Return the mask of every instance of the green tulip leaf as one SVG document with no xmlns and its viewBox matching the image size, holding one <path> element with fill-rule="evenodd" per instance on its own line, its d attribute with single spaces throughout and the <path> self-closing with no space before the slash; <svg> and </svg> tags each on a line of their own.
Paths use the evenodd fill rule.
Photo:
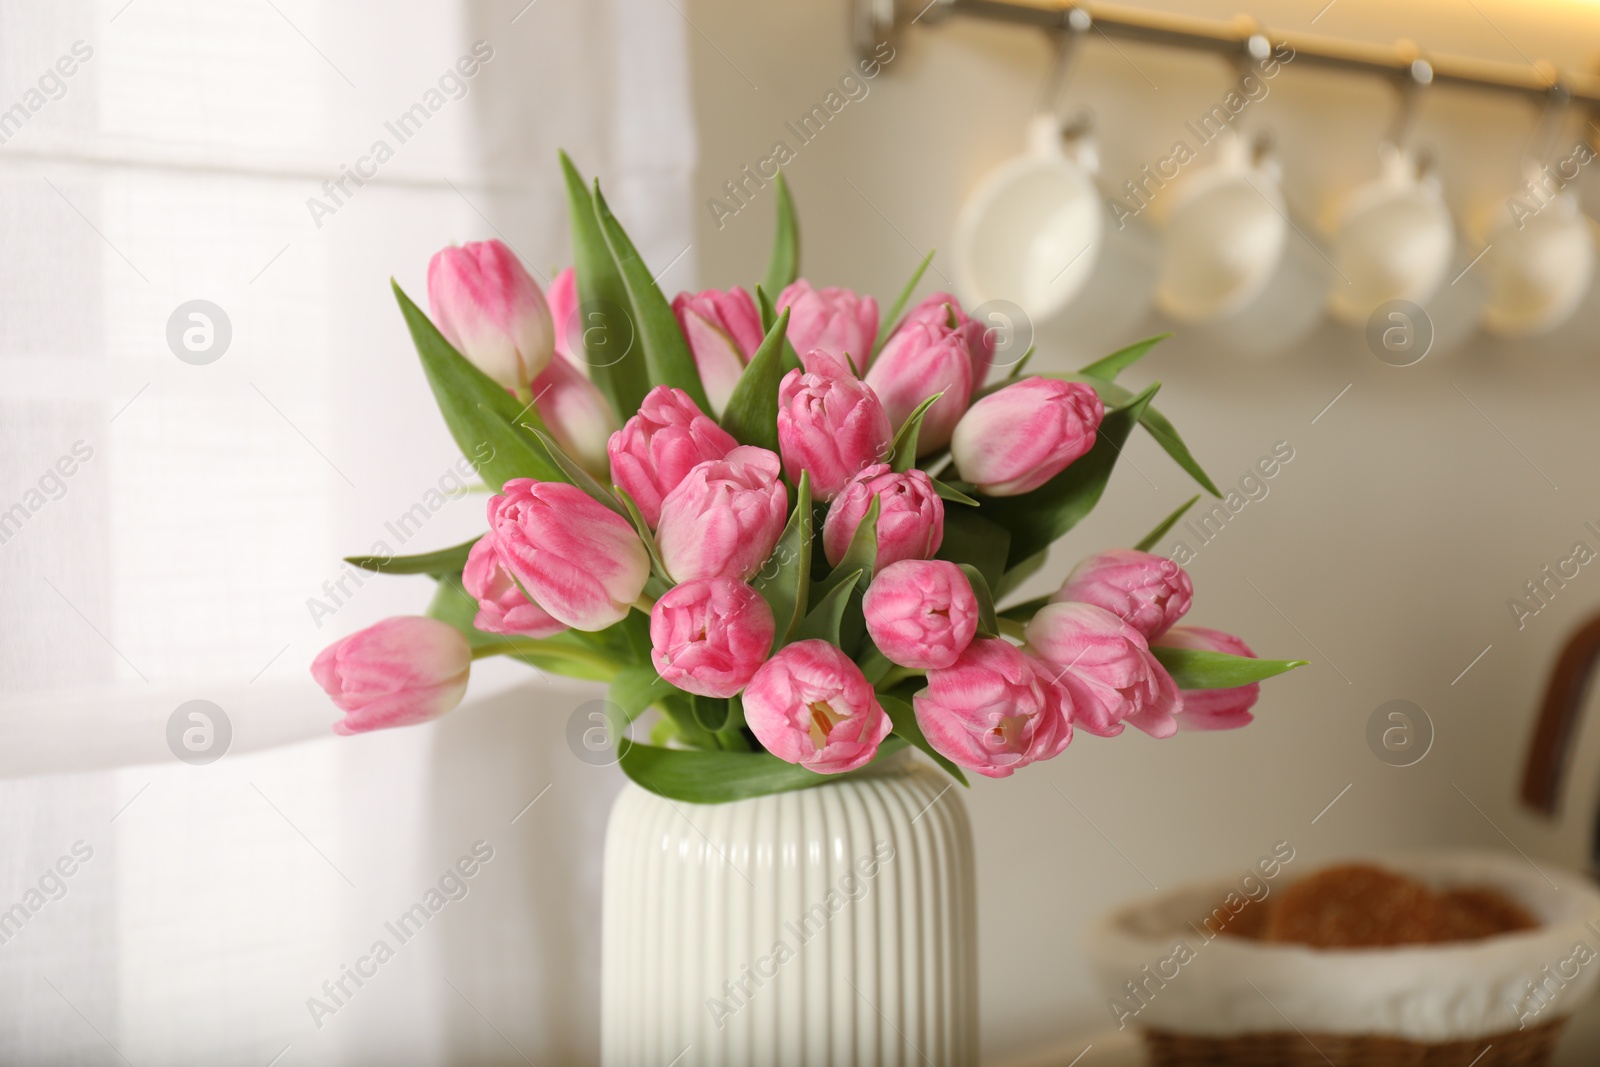
<svg viewBox="0 0 1600 1067">
<path fill-rule="evenodd" d="M 820 774 L 797 764 L 790 764 L 766 752 L 697 751 L 661 748 L 652 745 L 632 744 L 622 756 L 620 765 L 629 778 L 641 787 L 669 799 L 689 803 L 714 804 L 804 789 L 840 780 L 844 776 Z M 881 762 L 906 747 L 906 741 L 892 736 L 880 745 L 873 763 Z"/>
<path fill-rule="evenodd" d="M 962 785 L 970 788 L 969 782 L 960 767 L 934 749 L 924 735 L 916 718 L 913 705 L 909 702 L 888 694 L 878 694 L 878 700 L 894 726 L 893 736 L 897 735 L 932 758 L 936 763 Z"/>
<path fill-rule="evenodd" d="M 526 477 L 558 481 L 566 480 L 560 470 L 521 432 L 512 428 L 521 420 L 543 425 L 535 408 L 523 405 L 452 347 L 435 326 L 395 282 L 391 283 L 440 411 L 458 447 L 495 491 L 513 478 Z"/>
<path fill-rule="evenodd" d="M 775 236 L 763 284 L 768 293 L 778 294 L 799 277 L 800 243 L 796 210 L 785 176 L 780 168 L 775 181 L 777 211 Z"/>
<path fill-rule="evenodd" d="M 847 577 L 864 572 L 870 584 L 876 566 L 877 548 L 877 525 L 881 510 L 880 496 L 874 495 L 839 563 L 813 592 L 813 599 L 819 599 L 826 596 Z"/>
<path fill-rule="evenodd" d="M 873 345 L 872 355 L 880 351 L 897 325 L 901 315 L 935 254 L 935 250 L 930 250 L 915 269 L 895 300 L 881 319 L 878 333 Z"/>
<path fill-rule="evenodd" d="M 942 391 L 925 399 L 906 419 L 896 434 L 891 445 L 890 466 L 895 473 L 904 473 L 916 465 L 920 428 L 927 411 L 944 395 Z"/>
<path fill-rule="evenodd" d="M 1197 494 L 1184 503 L 1167 517 L 1134 546 L 1136 550 L 1148 552 L 1163 538 L 1201 497 Z"/>
<path fill-rule="evenodd" d="M 714 734 L 724 729 L 729 719 L 729 701 L 724 698 L 714 698 L 691 694 L 691 707 L 696 722 L 705 730 Z"/>
<path fill-rule="evenodd" d="M 1139 360 L 1159 343 L 1172 336 L 1170 332 L 1154 336 L 1121 349 L 1080 369 L 1079 373 L 1113 382 L 1120 372 Z"/>
<path fill-rule="evenodd" d="M 1266 660 L 1212 651 L 1166 647 L 1152 644 L 1150 651 L 1169 673 L 1180 689 L 1197 690 L 1232 688 L 1249 685 L 1305 665 L 1309 661 L 1295 660 Z"/>
<path fill-rule="evenodd" d="M 967 494 L 966 489 L 977 489 L 970 483 L 951 484 L 936 479 L 932 479 L 933 486 L 937 495 L 943 500 L 972 507 L 980 507 L 980 501 Z"/>
<path fill-rule="evenodd" d="M 660 554 L 659 547 L 654 535 L 635 502 L 627 491 L 618 486 L 614 490 L 616 498 L 620 500 L 623 514 L 630 522 L 646 548 L 651 561 L 654 574 L 670 587 L 673 581 Z"/>
<path fill-rule="evenodd" d="M 1032 343 L 1013 366 L 1004 378 L 994 386 L 998 388 L 1010 383 L 1021 377 L 1025 368 L 1031 360 L 1037 348 Z M 978 396 L 974 396 L 974 400 L 978 399 Z"/>
<path fill-rule="evenodd" d="M 755 290 L 755 297 L 761 316 L 763 330 L 768 332 L 772 330 L 779 317 L 773 303 L 773 299 L 759 283 Z M 780 356 L 779 375 L 780 379 L 790 371 L 796 369 L 803 369 L 801 362 L 792 344 L 788 339 L 786 331 Z"/>
<path fill-rule="evenodd" d="M 682 388 L 704 413 L 712 410 L 700 379 L 695 360 L 668 301 L 630 239 L 610 211 L 597 183 L 593 189 L 595 210 L 603 236 L 613 255 L 630 299 L 636 326 L 651 384 Z"/>
<path fill-rule="evenodd" d="M 423 574 L 438 577 L 445 575 L 458 575 L 465 565 L 468 554 L 480 538 L 476 537 L 461 544 L 432 552 L 408 556 L 346 556 L 344 561 L 362 569 L 394 575 Z"/>
<path fill-rule="evenodd" d="M 795 507 L 774 551 L 752 582 L 771 607 L 775 622 L 774 650 L 788 643 L 806 616 L 812 556 L 812 512 L 808 472 L 802 472 L 796 495 Z"/>
<path fill-rule="evenodd" d="M 841 628 L 846 610 L 850 604 L 852 595 L 862 574 L 859 569 L 847 575 L 833 586 L 810 611 L 794 635 L 794 641 L 817 639 L 842 647 Z"/>
<path fill-rule="evenodd" d="M 721 423 L 726 431 L 742 444 L 762 447 L 774 452 L 780 451 L 776 424 L 779 405 L 779 389 L 783 375 L 782 358 L 790 312 L 787 307 L 768 329 L 764 339 L 741 374 L 723 412 Z"/>
<path fill-rule="evenodd" d="M 650 386 L 649 376 L 637 338 L 629 295 L 597 217 L 594 200 L 584 179 L 563 151 L 560 156 L 568 198 L 574 269 L 581 322 L 554 323 L 557 333 L 582 346 L 573 350 L 584 359 L 592 381 L 620 416 L 625 417 L 637 411 Z"/>
<path fill-rule="evenodd" d="M 624 509 L 613 494 L 604 487 L 580 465 L 569 457 L 551 435 L 543 429 L 530 425 L 521 427 L 534 436 L 554 463 L 561 469 L 567 480 L 616 513 L 627 517 Z"/>
<path fill-rule="evenodd" d="M 960 564 L 969 563 L 975 566 L 992 588 L 1000 582 L 1004 573 L 1012 535 L 1005 527 L 985 517 L 992 503 L 986 500 L 982 509 L 960 507 L 946 509 L 944 536 L 936 558 Z"/>
</svg>

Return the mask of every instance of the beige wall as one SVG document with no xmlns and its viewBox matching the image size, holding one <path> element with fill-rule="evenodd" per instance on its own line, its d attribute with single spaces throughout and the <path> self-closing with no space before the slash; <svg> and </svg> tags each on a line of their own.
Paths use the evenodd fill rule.
<svg viewBox="0 0 1600 1067">
<path fill-rule="evenodd" d="M 1297 848 L 1296 870 L 1359 851 L 1430 844 L 1505 845 L 1497 826 L 1537 856 L 1577 855 L 1513 804 L 1539 689 L 1561 638 L 1600 604 L 1600 566 L 1589 567 L 1519 633 L 1506 602 L 1544 565 L 1562 557 L 1600 515 L 1595 419 L 1600 380 L 1593 340 L 1556 355 L 1485 342 L 1404 370 L 1379 364 L 1356 333 L 1327 325 L 1301 352 L 1250 364 L 1179 334 L 1129 377 L 1166 382 L 1162 405 L 1220 485 L 1234 482 L 1279 440 L 1291 443 L 1295 458 L 1195 560 L 1196 621 L 1244 634 L 1261 653 L 1308 658 L 1313 665 L 1268 685 L 1255 726 L 1235 734 L 1079 739 L 1060 759 L 1001 782 L 979 781 L 968 797 L 979 839 L 985 1050 L 1006 1055 L 1110 1020 L 1078 956 L 1082 925 L 1116 901 L 1202 875 L 1240 873 L 1281 839 Z M 948 246 L 956 208 L 983 172 L 1019 149 L 1049 53 L 1042 38 L 1021 28 L 954 22 L 905 34 L 889 67 L 788 168 L 803 222 L 804 273 L 817 282 L 860 287 L 890 298 L 927 248 Z M 807 111 L 852 65 L 843 0 L 801 5 L 692 0 L 693 79 L 701 145 L 697 201 L 769 152 L 785 121 Z M 1516 61 L 1519 53 L 1583 67 L 1600 39 L 1600 5 L 1337 0 L 1314 30 L 1379 40 L 1410 36 L 1435 49 Z M 1183 122 L 1228 88 L 1221 62 L 1090 39 L 1068 97 L 1097 111 L 1108 175 L 1127 175 L 1164 152 Z M 1302 213 L 1375 168 L 1375 142 L 1392 115 L 1393 98 L 1379 85 L 1289 68 L 1260 111 L 1283 145 L 1290 198 Z M 1422 118 L 1421 140 L 1436 147 L 1447 191 L 1457 211 L 1502 200 L 1516 180 L 1519 149 L 1534 123 L 1532 108 L 1481 95 L 1437 90 Z M 1057 580 L 1078 554 L 1131 542 L 1192 491 L 1183 473 L 1141 437 L 1098 512 L 1059 548 L 1047 573 Z M 702 206 L 696 247 L 703 285 L 754 284 L 764 264 L 771 224 L 770 193 L 719 227 Z M 1369 714 L 1392 697 L 1421 703 L 1437 727 L 1435 748 L 1419 766 L 1397 770 L 1375 759 L 1363 737 Z M 1268 26 L 1304 30 L 1320 4 L 1274 2 L 1253 9 Z M 1227 17 L 1230 3 L 1161 5 Z M 1593 174 L 1581 179 L 1592 215 L 1600 206 Z M 1313 426 L 1312 420 L 1348 383 L 1350 391 Z M 1314 825 L 1312 819 L 1349 783 L 1350 791 Z M 1451 682 L 1489 644 L 1494 647 L 1458 682 Z M 1592 790 L 1576 807 L 1594 811 Z"/>
</svg>

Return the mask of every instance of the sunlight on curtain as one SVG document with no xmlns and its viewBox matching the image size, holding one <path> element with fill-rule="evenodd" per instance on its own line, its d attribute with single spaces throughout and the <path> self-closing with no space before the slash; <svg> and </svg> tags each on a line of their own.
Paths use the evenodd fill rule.
<svg viewBox="0 0 1600 1067">
<path fill-rule="evenodd" d="M 464 709 L 433 727 L 345 741 L 327 736 L 336 714 L 305 668 L 323 644 L 386 615 L 423 609 L 426 579 L 357 580 L 338 558 L 375 545 L 411 552 L 456 543 L 481 529 L 483 496 L 471 493 L 434 512 L 424 503 L 456 480 L 459 454 L 438 418 L 387 285 L 391 274 L 421 303 L 427 257 L 445 243 L 501 236 L 547 278 L 569 258 L 556 147 L 600 178 L 669 294 L 693 282 L 689 187 L 694 152 L 682 16 L 665 1 L 337 4 L 306 0 L 220 5 L 184 0 L 115 0 L 72 7 L 0 1 L 0 421 L 0 875 L 0 1062 L 262 1063 L 582 1061 L 595 1055 L 598 849 L 617 772 L 574 761 L 563 738 L 583 689 L 483 663 Z M 315 1020 L 307 1002 L 357 960 L 474 846 L 494 850 L 462 895 L 331 1012 Z M 168 720 L 181 702 L 214 701 L 232 726 L 229 754 L 207 767 L 179 763 L 168 748 Z M 184 350 L 188 302 L 204 300 L 214 339 L 229 331 L 226 349 Z"/>
</svg>

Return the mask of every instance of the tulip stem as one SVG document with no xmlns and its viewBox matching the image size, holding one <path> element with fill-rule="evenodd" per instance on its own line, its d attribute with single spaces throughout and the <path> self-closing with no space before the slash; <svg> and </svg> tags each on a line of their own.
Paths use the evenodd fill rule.
<svg viewBox="0 0 1600 1067">
<path fill-rule="evenodd" d="M 1026 625 L 1020 621 L 1002 617 L 998 617 L 997 622 L 999 630 L 1002 635 L 1016 638 L 1020 640 L 1026 640 Z"/>
<path fill-rule="evenodd" d="M 536 655 L 563 659 L 612 671 L 618 669 L 618 664 L 611 658 L 593 650 L 583 648 L 575 644 L 548 642 L 534 639 L 507 637 L 501 640 L 474 648 L 471 655 L 474 660 L 500 655 Z"/>
<path fill-rule="evenodd" d="M 532 405 L 535 399 L 530 386 L 518 384 L 513 391 L 517 400 L 525 405 Z"/>
<path fill-rule="evenodd" d="M 651 615 L 656 602 L 647 595 L 641 593 L 640 597 L 632 605 L 647 616 Z"/>
<path fill-rule="evenodd" d="M 923 676 L 924 672 L 918 669 L 895 666 L 888 670 L 878 682 L 875 688 L 881 691 L 887 691 L 910 678 Z"/>
</svg>

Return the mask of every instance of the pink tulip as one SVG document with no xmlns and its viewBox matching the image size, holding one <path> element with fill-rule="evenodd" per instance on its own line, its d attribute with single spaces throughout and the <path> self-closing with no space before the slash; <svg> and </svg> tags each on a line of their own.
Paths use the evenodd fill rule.
<svg viewBox="0 0 1600 1067">
<path fill-rule="evenodd" d="M 995 342 L 995 336 L 983 323 L 969 317 L 963 310 L 954 296 L 944 292 L 933 292 L 906 313 L 899 328 L 912 323 L 923 323 L 937 325 L 949 325 L 951 318 L 955 318 L 955 328 L 966 341 L 973 360 L 973 388 L 982 387 L 993 361 Z"/>
<path fill-rule="evenodd" d="M 583 346 L 581 325 L 577 322 L 578 310 L 578 297 L 574 267 L 566 267 L 553 279 L 546 293 L 547 304 L 550 312 L 554 329 L 554 349 L 557 355 L 567 358 L 575 366 L 587 372 L 586 352 Z"/>
<path fill-rule="evenodd" d="M 1071 740 L 1071 725 L 1058 698 L 1041 681 L 1032 662 L 1019 650 L 1000 638 L 984 637 L 974 640 L 949 667 L 928 671 L 928 687 L 912 698 L 918 725 L 933 748 L 956 764 L 992 778 L 1006 777 L 1028 764 L 1057 756 Z"/>
<path fill-rule="evenodd" d="M 868 371 L 865 380 L 877 393 L 896 431 L 925 399 L 942 392 L 940 399 L 926 412 L 920 428 L 917 451 L 920 456 L 937 452 L 949 443 L 953 430 L 967 408 L 973 388 L 973 358 L 966 339 L 959 330 L 942 323 L 915 322 L 907 324 L 890 337 Z"/>
<path fill-rule="evenodd" d="M 551 314 L 540 288 L 511 250 L 498 239 L 442 249 L 432 257 L 428 273 L 429 304 L 435 324 L 452 345 L 499 385 L 527 399 L 531 385 L 553 358 L 555 338 Z"/>
<path fill-rule="evenodd" d="M 1057 670 L 1051 681 L 1062 686 L 1069 697 L 1074 721 L 1099 736 L 1116 736 L 1126 722 L 1155 737 L 1170 737 L 1177 729 L 1176 717 L 1183 707 L 1183 698 L 1175 683 L 1148 649 L 1147 641 L 1139 631 L 1107 610 L 1085 603 L 1053 603 L 1039 610 L 1025 629 L 1029 649 Z"/>
<path fill-rule="evenodd" d="M 775 306 L 778 313 L 787 307 L 792 309 L 787 335 L 796 352 L 804 353 L 816 348 L 842 359 L 847 356 L 858 370 L 864 370 L 870 357 L 878 327 L 878 308 L 876 300 L 870 296 L 862 297 L 847 289 L 837 288 L 814 289 L 806 279 L 798 279 L 783 290 Z"/>
<path fill-rule="evenodd" d="M 617 430 L 616 419 L 609 403 L 594 384 L 575 366 L 565 358 L 553 359 L 532 386 L 537 408 L 550 433 L 568 456 L 604 484 L 610 481 L 608 450 L 609 437 Z"/>
<path fill-rule="evenodd" d="M 343 735 L 430 721 L 459 705 L 468 684 L 472 654 L 465 636 L 453 626 L 435 619 L 417 616 L 392 617 L 342 639 L 322 650 L 311 666 L 313 677 L 347 716 L 333 728 Z"/>
<path fill-rule="evenodd" d="M 974 639 L 979 621 L 979 606 L 967 577 L 957 565 L 946 561 L 906 559 L 884 568 L 872 581 L 862 600 L 866 626 L 874 645 L 889 661 L 904 667 L 927 670 L 949 668 Z"/>
<path fill-rule="evenodd" d="M 664 680 L 688 692 L 708 697 L 729 698 L 744 688 L 767 657 L 775 632 L 774 616 L 765 599 L 750 585 L 736 578 L 717 577 L 693 580 L 673 587 L 657 601 L 651 615 L 652 662 Z"/>
<path fill-rule="evenodd" d="M 818 501 L 829 502 L 857 472 L 888 457 L 894 431 L 876 392 L 859 380 L 842 360 L 816 348 L 803 356 L 804 370 L 790 370 L 780 385 L 777 427 L 784 467 L 791 481 L 797 483 L 802 471 L 809 472 L 811 493 Z"/>
<path fill-rule="evenodd" d="M 977 485 L 980 492 L 993 497 L 1019 495 L 1040 487 L 1093 448 L 1105 408 L 1093 388 L 1084 384 L 1037 377 L 1012 384 L 976 401 L 957 424 L 951 439 L 951 453 L 962 478 Z"/>
<path fill-rule="evenodd" d="M 495 535 L 491 532 L 482 536 L 469 552 L 462 574 L 462 587 L 478 601 L 478 611 L 473 622 L 475 628 L 486 633 L 511 634 L 535 638 L 544 638 L 567 629 L 566 625 L 553 617 L 525 596 L 501 561 L 495 546 Z"/>
<path fill-rule="evenodd" d="M 926 472 L 914 468 L 897 474 L 885 463 L 867 467 L 854 476 L 832 502 L 825 520 L 823 534 L 824 551 L 830 564 L 838 565 L 875 497 L 879 500 L 875 573 L 900 560 L 931 558 L 941 546 L 944 528 L 944 506 Z"/>
<path fill-rule="evenodd" d="M 680 327 L 693 353 L 702 383 L 715 414 L 720 415 L 735 387 L 749 358 L 764 339 L 760 315 L 750 294 L 742 288 L 736 287 L 728 291 L 706 290 L 696 294 L 681 292 L 674 298 L 672 306 Z"/>
<path fill-rule="evenodd" d="M 696 578 L 733 577 L 747 580 L 757 572 L 772 553 L 786 523 L 788 514 L 787 492 L 780 478 L 779 456 L 760 447 L 742 446 L 731 449 L 723 459 L 705 461 L 695 466 L 662 502 L 656 540 L 662 561 L 675 582 L 685 582 Z"/>
<path fill-rule="evenodd" d="M 1179 565 L 1167 558 L 1132 549 L 1115 549 L 1099 553 L 1080 562 L 1052 598 L 1052 602 L 1073 601 L 1096 605 L 1125 620 L 1149 640 L 1158 637 L 1190 610 L 1193 596 L 1192 581 Z"/>
<path fill-rule="evenodd" d="M 1260 690 L 1259 682 L 1237 687 L 1206 690 L 1184 690 L 1183 695 L 1183 709 L 1177 720 L 1180 729 L 1207 730 L 1235 729 L 1248 725 L 1254 718 L 1249 709 L 1257 702 Z M 1256 655 L 1240 638 L 1214 629 L 1192 626 L 1174 626 L 1153 643 L 1157 646 L 1219 652 L 1256 659 Z"/>
<path fill-rule="evenodd" d="M 521 586 L 547 613 L 576 630 L 599 631 L 621 620 L 640 597 L 651 570 L 646 547 L 628 521 L 574 485 L 514 478 L 488 503 L 488 520 L 502 563 Z"/>
<path fill-rule="evenodd" d="M 857 665 L 842 650 L 827 641 L 814 639 L 787 644 L 762 665 L 746 688 L 742 700 L 747 725 L 770 753 L 787 762 L 803 765 L 818 773 L 829 774 L 852 771 L 870 762 L 893 726 Z"/>
<path fill-rule="evenodd" d="M 629 493 L 652 529 L 659 523 L 662 501 L 699 462 L 725 457 L 739 443 L 697 407 L 692 399 L 681 390 L 662 385 L 652 389 L 642 401 L 639 412 L 627 420 L 622 429 L 609 438 L 608 449 L 613 483 Z"/>
</svg>

